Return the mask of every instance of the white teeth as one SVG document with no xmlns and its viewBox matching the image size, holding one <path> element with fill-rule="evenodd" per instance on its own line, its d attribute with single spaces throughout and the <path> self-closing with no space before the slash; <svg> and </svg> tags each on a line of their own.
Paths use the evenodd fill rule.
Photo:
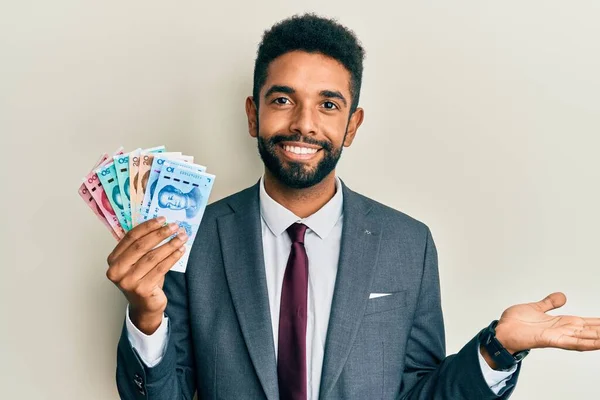
<svg viewBox="0 0 600 400">
<path fill-rule="evenodd" d="M 284 148 L 285 151 L 292 152 L 292 153 L 301 155 L 304 154 L 313 154 L 317 152 L 317 149 L 304 147 L 294 146 L 285 145 Z"/>
</svg>

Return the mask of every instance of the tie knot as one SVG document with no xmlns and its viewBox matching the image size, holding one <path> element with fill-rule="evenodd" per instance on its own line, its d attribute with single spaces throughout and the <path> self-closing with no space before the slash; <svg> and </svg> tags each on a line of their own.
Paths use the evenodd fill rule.
<svg viewBox="0 0 600 400">
<path fill-rule="evenodd" d="M 292 242 L 293 243 L 299 243 L 304 244 L 304 240 L 305 234 L 307 227 L 306 225 L 299 223 L 295 223 L 286 229 L 289 235 Z"/>
</svg>

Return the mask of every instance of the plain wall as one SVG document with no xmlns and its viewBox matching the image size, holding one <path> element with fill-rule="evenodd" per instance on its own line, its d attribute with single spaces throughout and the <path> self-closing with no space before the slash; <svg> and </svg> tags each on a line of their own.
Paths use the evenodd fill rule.
<svg viewBox="0 0 600 400">
<path fill-rule="evenodd" d="M 117 343 L 126 305 L 123 295 L 105 278 L 106 257 L 116 243 L 77 195 L 77 186 L 99 155 L 122 145 L 127 149 L 160 145 L 192 155 L 218 177 L 211 202 L 253 184 L 263 171 L 254 140 L 248 136 L 244 110 L 244 98 L 251 93 L 254 56 L 263 31 L 282 18 L 307 10 L 334 17 L 356 31 L 367 51 L 361 102 L 367 116 L 352 147 L 344 151 L 338 173 L 351 188 L 429 224 L 438 248 L 448 353 L 454 353 L 512 304 L 537 301 L 553 291 L 564 291 L 570 300 L 560 313 L 600 316 L 598 259 L 600 215 L 600 43 L 600 3 L 596 1 L 461 1 L 453 2 L 261 1 L 255 2 L 22 0 L 3 3 L 0 9 L 0 112 L 2 195 L 0 310 L 0 397 L 6 399 L 117 399 L 114 381 Z M 534 350 L 525 361 L 514 400 L 597 398 L 600 353 Z"/>
</svg>

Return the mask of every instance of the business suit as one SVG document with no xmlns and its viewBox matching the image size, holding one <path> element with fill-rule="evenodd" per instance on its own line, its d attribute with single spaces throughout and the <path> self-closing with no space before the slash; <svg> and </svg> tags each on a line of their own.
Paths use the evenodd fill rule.
<svg viewBox="0 0 600 400">
<path fill-rule="evenodd" d="M 520 374 L 518 369 L 500 396 L 496 396 L 488 387 L 479 368 L 477 339 L 473 338 L 458 354 L 445 358 L 445 343 L 435 246 L 428 228 L 410 217 L 351 191 L 344 185 L 344 222 L 339 264 L 326 343 L 320 389 L 320 399 L 363 399 L 386 398 L 431 399 L 485 399 L 508 398 Z M 166 312 L 170 320 L 169 340 L 162 361 L 153 368 L 146 368 L 129 343 L 124 327 L 118 349 L 117 382 L 121 396 L 127 399 L 145 398 L 160 399 L 191 398 L 196 387 L 201 399 L 278 399 L 277 373 L 261 241 L 258 184 L 250 188 L 215 203 L 207 208 L 192 250 L 186 274 L 170 273 L 166 276 L 164 289 L 169 301 Z M 393 293 L 389 296 L 369 299 L 370 293 Z"/>
</svg>

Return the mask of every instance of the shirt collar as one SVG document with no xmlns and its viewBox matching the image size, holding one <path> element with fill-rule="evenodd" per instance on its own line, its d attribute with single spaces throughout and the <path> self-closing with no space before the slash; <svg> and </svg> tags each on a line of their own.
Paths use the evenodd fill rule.
<svg viewBox="0 0 600 400">
<path fill-rule="evenodd" d="M 285 232 L 289 226 L 296 222 L 305 224 L 310 229 L 316 233 L 321 239 L 325 239 L 336 224 L 342 214 L 343 206 L 343 194 L 341 181 L 336 175 L 336 193 L 323 207 L 313 214 L 306 218 L 302 219 L 270 197 L 266 191 L 264 185 L 264 174 L 260 181 L 260 195 L 259 193 L 261 215 L 267 226 L 276 237 Z"/>
</svg>

